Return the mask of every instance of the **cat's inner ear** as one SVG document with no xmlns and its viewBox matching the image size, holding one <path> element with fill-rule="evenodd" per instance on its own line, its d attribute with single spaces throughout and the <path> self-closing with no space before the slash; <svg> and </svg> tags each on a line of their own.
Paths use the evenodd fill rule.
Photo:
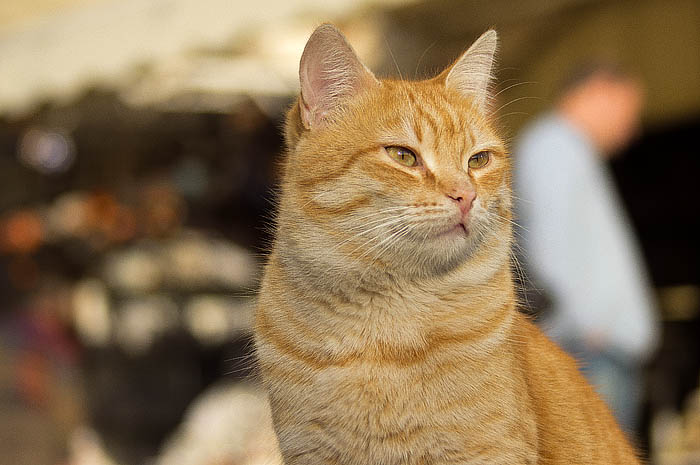
<svg viewBox="0 0 700 465">
<path fill-rule="evenodd" d="M 340 31 L 330 24 L 325 24 L 318 27 L 308 40 L 300 62 L 300 84 L 301 88 L 300 111 L 303 124 L 308 129 L 314 129 L 321 126 L 329 113 L 347 99 L 361 92 L 369 86 L 380 85 L 378 81 L 365 65 L 361 63 L 354 51 Z"/>
<path fill-rule="evenodd" d="M 463 53 L 456 62 L 437 78 L 444 78 L 446 87 L 455 89 L 466 95 L 469 95 L 480 108 L 487 111 L 489 99 L 489 88 L 493 75 L 493 70 L 495 55 L 498 43 L 497 33 L 493 30 L 489 30 L 480 36 L 467 51 Z"/>
</svg>

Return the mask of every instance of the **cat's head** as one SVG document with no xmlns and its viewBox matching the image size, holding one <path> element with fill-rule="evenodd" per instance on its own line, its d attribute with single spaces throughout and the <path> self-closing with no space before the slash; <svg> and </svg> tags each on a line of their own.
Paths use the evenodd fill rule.
<svg viewBox="0 0 700 465">
<path fill-rule="evenodd" d="M 504 145 L 490 123 L 489 90 L 497 38 L 495 31 L 487 31 L 452 65 L 435 78 L 426 81 L 378 80 L 360 61 L 341 33 L 328 23 L 317 28 L 306 45 L 300 64 L 301 95 L 288 116 L 286 133 L 288 149 L 279 224 L 283 247 L 292 247 L 306 265 L 352 271 L 377 269 L 394 275 L 439 276 L 470 262 L 487 260 L 491 251 L 508 249 L 510 238 L 510 196 L 509 163 Z"/>
</svg>

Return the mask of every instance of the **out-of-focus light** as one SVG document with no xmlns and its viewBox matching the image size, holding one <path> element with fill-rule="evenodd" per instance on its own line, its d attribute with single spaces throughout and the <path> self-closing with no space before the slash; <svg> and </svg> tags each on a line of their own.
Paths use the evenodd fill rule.
<svg viewBox="0 0 700 465">
<path fill-rule="evenodd" d="M 158 253 L 148 250 L 139 248 L 129 249 L 130 250 L 116 252 L 107 259 L 104 269 L 104 274 L 107 281 L 111 286 L 123 292 L 134 294 L 142 293 L 152 291 L 156 289 L 161 285 L 163 272 Z"/>
<path fill-rule="evenodd" d="M 207 238 L 197 234 L 188 234 L 172 241 L 165 251 L 165 259 L 167 264 L 165 270 L 173 284 L 191 288 L 195 288 L 203 286 L 220 286 L 231 289 L 249 288 L 253 283 L 258 270 L 255 260 L 247 250 L 232 243 L 222 240 Z"/>
<path fill-rule="evenodd" d="M 91 230 L 107 233 L 114 224 L 119 206 L 119 202 L 112 193 L 104 192 L 95 192 L 88 197 L 87 210 L 87 222 Z"/>
<path fill-rule="evenodd" d="M 192 298 L 185 308 L 185 324 L 194 337 L 201 343 L 207 345 L 213 345 L 222 343 L 234 336 L 243 332 L 250 331 L 252 320 L 252 305 L 248 302 L 221 296 L 205 295 Z"/>
<path fill-rule="evenodd" d="M 232 243 L 221 241 L 216 241 L 212 244 L 211 253 L 211 266 L 210 271 L 215 280 L 219 282 L 220 284 L 229 288 L 248 288 L 252 286 L 259 270 L 253 257 L 249 251 Z"/>
<path fill-rule="evenodd" d="M 31 128 L 25 132 L 20 141 L 18 152 L 18 156 L 21 162 L 30 167 L 43 174 L 51 174 L 64 172 L 70 168 L 75 160 L 75 145 L 70 136 L 59 131 L 53 131 L 36 128 Z"/>
<path fill-rule="evenodd" d="M 69 444 L 70 454 L 68 463 L 72 465 L 119 465 L 108 455 L 98 433 L 86 426 L 78 427 L 71 435 Z"/>
<path fill-rule="evenodd" d="M 48 228 L 53 235 L 60 238 L 67 237 L 86 237 L 90 231 L 87 223 L 88 207 L 87 197 L 84 193 L 78 192 L 69 192 L 58 197 L 54 203 L 47 210 L 47 223 Z"/>
<path fill-rule="evenodd" d="M 224 342 L 229 334 L 228 309 L 225 303 L 220 298 L 212 297 L 200 297 L 193 300 L 188 306 L 185 311 L 186 325 L 190 331 L 200 343 L 207 344 L 218 344 Z"/>
<path fill-rule="evenodd" d="M 38 213 L 32 210 L 21 210 L 9 215 L 4 221 L 0 222 L 0 247 L 5 250 L 11 252 L 30 253 L 37 249 L 42 243 L 44 234 L 42 222 Z"/>
<path fill-rule="evenodd" d="M 112 323 L 110 313 L 108 294 L 105 285 L 100 281 L 93 279 L 81 281 L 76 286 L 73 295 L 73 321 L 78 335 L 83 342 L 88 345 L 102 347 L 109 343 L 112 331 Z"/>
<path fill-rule="evenodd" d="M 133 355 L 140 355 L 148 351 L 151 346 L 160 336 L 177 327 L 178 323 L 178 315 L 177 306 L 172 299 L 164 295 L 153 295 L 132 300 L 123 305 L 117 313 L 118 317 L 116 325 L 116 339 L 118 344 L 127 352 Z"/>
</svg>

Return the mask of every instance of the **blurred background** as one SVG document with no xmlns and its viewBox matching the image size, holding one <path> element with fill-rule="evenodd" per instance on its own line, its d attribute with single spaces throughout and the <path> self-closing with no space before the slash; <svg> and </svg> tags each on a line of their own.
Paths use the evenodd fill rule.
<svg viewBox="0 0 700 465">
<path fill-rule="evenodd" d="M 501 38 L 496 90 L 499 122 L 509 138 L 551 104 L 557 84 L 579 62 L 597 58 L 621 62 L 644 81 L 647 94 L 642 133 L 611 168 L 636 231 L 651 275 L 663 328 L 661 346 L 645 369 L 644 416 L 636 436 L 654 465 L 700 464 L 700 244 L 700 197 L 698 139 L 700 132 L 700 3 L 695 0 L 551 0 L 547 1 L 273 0 L 5 0 L 0 5 L 0 464 L 65 465 L 269 465 L 278 463 L 265 400 L 255 383 L 250 354 L 250 325 L 256 285 L 269 236 L 284 113 L 297 92 L 297 65 L 306 40 L 317 24 L 331 20 L 343 30 L 366 64 L 381 76 L 426 77 L 443 68 L 488 27 L 496 28 Z"/>
</svg>

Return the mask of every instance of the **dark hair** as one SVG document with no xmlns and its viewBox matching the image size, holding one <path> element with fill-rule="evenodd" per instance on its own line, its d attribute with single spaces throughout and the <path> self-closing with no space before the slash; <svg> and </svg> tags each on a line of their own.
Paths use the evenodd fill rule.
<svg viewBox="0 0 700 465">
<path fill-rule="evenodd" d="M 634 75 L 619 63 L 604 61 L 589 61 L 574 67 L 570 73 L 560 81 L 558 88 L 557 95 L 560 97 L 564 95 L 588 81 L 592 78 L 600 76 L 613 81 L 628 81 L 634 79 Z"/>
</svg>

